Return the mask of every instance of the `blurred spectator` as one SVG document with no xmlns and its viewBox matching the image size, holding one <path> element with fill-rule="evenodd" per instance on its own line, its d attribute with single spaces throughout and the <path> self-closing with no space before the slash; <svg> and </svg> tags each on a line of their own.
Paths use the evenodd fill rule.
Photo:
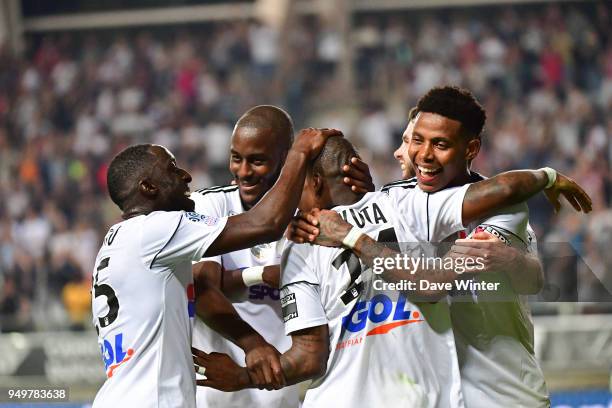
<svg viewBox="0 0 612 408">
<path fill-rule="evenodd" d="M 89 309 L 89 281 L 100 238 L 120 214 L 106 195 L 106 169 L 110 158 L 129 143 L 153 142 L 168 146 L 193 174 L 193 189 L 230 182 L 227 161 L 232 125 L 245 110 L 256 104 L 275 103 L 288 108 L 298 128 L 311 125 L 338 126 L 361 147 L 378 185 L 401 176 L 391 157 L 404 129 L 408 109 L 432 86 L 451 83 L 472 89 L 487 109 L 488 116 L 482 150 L 473 167 L 487 175 L 513 168 L 550 165 L 577 179 L 594 198 L 594 213 L 587 218 L 565 213 L 552 217 L 550 207 L 541 197 L 531 201 L 531 221 L 542 243 L 560 241 L 584 259 L 588 270 L 582 269 L 575 282 L 578 295 L 595 296 L 603 283 L 612 290 L 612 259 L 609 252 L 612 182 L 612 76 L 611 7 L 607 2 L 468 8 L 441 11 L 365 12 L 355 16 L 351 35 L 355 85 L 351 101 L 337 91 L 337 70 L 345 53 L 342 34 L 328 21 L 300 15 L 284 38 L 274 29 L 252 21 L 218 22 L 181 30 L 168 36 L 168 27 L 140 32 L 113 30 L 112 36 L 33 35 L 23 58 L 14 57 L 0 44 L 0 330 L 26 330 L 48 326 L 46 311 L 63 301 L 66 312 L 64 326 L 82 327 Z M 561 263 L 551 274 L 565 270 Z"/>
</svg>

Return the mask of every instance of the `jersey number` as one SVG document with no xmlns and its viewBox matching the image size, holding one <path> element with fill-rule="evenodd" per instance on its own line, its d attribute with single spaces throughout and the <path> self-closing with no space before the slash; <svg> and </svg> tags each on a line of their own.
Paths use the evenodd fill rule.
<svg viewBox="0 0 612 408">
<path fill-rule="evenodd" d="M 364 283 L 361 279 L 362 267 L 361 261 L 359 259 L 350 249 L 346 249 L 339 254 L 332 262 L 332 266 L 337 270 L 339 270 L 343 264 L 346 264 L 350 275 L 350 282 L 348 287 L 342 294 L 340 298 L 345 305 L 357 298 L 362 291 Z M 398 244 L 397 237 L 394 228 L 389 228 L 379 232 L 377 242 Z"/>
<path fill-rule="evenodd" d="M 98 285 L 97 282 L 98 274 L 96 273 L 93 286 L 94 296 L 96 298 L 100 296 L 106 296 L 107 302 L 109 309 L 108 313 L 104 316 L 98 318 L 99 328 L 96 324 L 96 330 L 98 333 L 100 327 L 106 327 L 113 323 L 118 316 L 119 306 L 119 302 L 112 287 L 107 284 Z M 109 266 L 110 257 L 102 259 L 96 270 L 98 272 Z"/>
</svg>

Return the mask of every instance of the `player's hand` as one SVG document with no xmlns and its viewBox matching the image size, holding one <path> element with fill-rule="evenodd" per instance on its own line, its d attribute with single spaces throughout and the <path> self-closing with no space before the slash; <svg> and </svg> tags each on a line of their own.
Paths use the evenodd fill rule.
<svg viewBox="0 0 612 408">
<path fill-rule="evenodd" d="M 502 241 L 487 232 L 481 231 L 476 233 L 470 238 L 456 240 L 449 253 L 452 257 L 473 258 L 471 259 L 480 258 L 473 270 L 467 270 L 467 272 L 500 272 L 511 273 L 513 269 L 520 267 L 523 254 L 520 250 L 504 244 Z"/>
<path fill-rule="evenodd" d="M 329 210 L 317 210 L 312 213 L 318 220 L 319 232 L 314 241 L 314 244 L 331 247 L 338 247 L 342 246 L 342 242 L 352 227 L 352 225 L 346 222 L 337 212 Z"/>
<path fill-rule="evenodd" d="M 309 161 L 313 160 L 318 156 L 329 137 L 338 136 L 343 136 L 342 132 L 336 129 L 320 128 L 308 128 L 300 130 L 293 144 L 292 149 L 306 153 Z"/>
<path fill-rule="evenodd" d="M 259 345 L 252 348 L 245 352 L 245 360 L 250 378 L 254 386 L 260 389 L 270 390 L 283 388 L 286 384 L 282 369 L 280 362 L 280 353 L 275 348 L 265 341 L 261 341 Z"/>
<path fill-rule="evenodd" d="M 309 212 L 304 212 L 300 211 L 297 215 L 293 217 L 287 229 L 286 234 L 287 239 L 299 244 L 306 243 L 312 243 L 319 233 L 318 224 L 318 218 L 314 215 L 313 211 Z"/>
<path fill-rule="evenodd" d="M 351 187 L 351 190 L 357 193 L 373 192 L 375 189 L 369 169 L 369 166 L 358 157 L 352 157 L 350 163 L 342 167 L 342 172 L 345 176 L 342 181 Z"/>
<path fill-rule="evenodd" d="M 194 368 L 196 372 L 204 368 L 204 375 L 207 379 L 202 379 L 196 380 L 197 385 L 209 387 L 228 392 L 236 391 L 250 387 L 250 380 L 246 369 L 237 364 L 226 354 L 214 352 L 212 353 L 206 353 L 192 347 L 192 355 L 194 364 Z"/>
<path fill-rule="evenodd" d="M 592 210 L 592 200 L 584 190 L 572 179 L 558 172 L 555 183 L 549 188 L 544 190 L 544 193 L 553 206 L 556 213 L 561 209 L 561 204 L 559 199 L 559 195 L 563 195 L 576 211 L 587 213 Z"/>
</svg>

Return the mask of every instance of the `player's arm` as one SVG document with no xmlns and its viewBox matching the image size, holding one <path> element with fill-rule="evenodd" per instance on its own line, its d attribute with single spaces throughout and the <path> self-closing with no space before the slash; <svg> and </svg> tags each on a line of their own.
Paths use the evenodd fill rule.
<svg viewBox="0 0 612 408">
<path fill-rule="evenodd" d="M 247 287 L 257 284 L 264 283 L 274 288 L 279 288 L 279 281 L 280 269 L 279 265 L 271 265 L 259 267 L 242 268 L 233 270 L 223 270 L 219 263 L 212 261 L 204 261 L 193 265 L 192 268 L 196 285 L 196 294 L 198 290 L 198 281 L 205 279 L 208 285 L 211 285 L 222 291 L 227 297 L 243 292 Z"/>
<path fill-rule="evenodd" d="M 250 380 L 254 386 L 277 389 L 283 387 L 284 381 L 278 358 L 279 354 L 277 350 L 265 341 L 263 337 L 241 318 L 227 298 L 214 286 L 209 284 L 207 279 L 198 273 L 194 278 L 197 293 L 195 306 L 197 315 L 211 328 L 244 350 Z"/>
<path fill-rule="evenodd" d="M 462 220 L 464 225 L 482 218 L 488 214 L 505 207 L 525 201 L 544 189 L 547 198 L 553 205 L 557 212 L 560 208 L 559 195 L 563 195 L 576 211 L 582 211 L 586 213 L 591 211 L 592 202 L 590 198 L 579 185 L 569 178 L 560 173 L 556 172 L 556 178 L 552 181 L 548 172 L 540 168 L 540 170 L 522 170 L 505 172 L 493 177 L 470 185 L 465 195 L 462 206 Z M 548 186 L 550 180 L 553 184 Z"/>
<path fill-rule="evenodd" d="M 300 199 L 305 177 L 307 163 L 316 158 L 328 138 L 332 136 L 343 136 L 340 131 L 332 129 L 317 129 L 310 128 L 301 130 L 289 152 L 279 178 L 273 187 L 253 208 L 246 212 L 229 218 L 222 232 L 206 251 L 206 256 L 210 256 L 246 248 L 265 242 L 270 242 L 280 239 L 286 227 L 294 213 Z"/>
<path fill-rule="evenodd" d="M 377 258 L 388 258 L 395 259 L 400 253 L 373 239 L 363 232 L 359 235 L 355 242 L 347 242 L 347 237 L 353 226 L 342 219 L 340 215 L 334 211 L 327 210 L 315 211 L 308 215 L 310 222 L 315 223 L 319 226 L 319 233 L 314 242 L 319 245 L 334 247 L 344 246 L 350 248 L 357 257 L 367 266 L 374 269 Z M 451 269 L 427 269 L 420 267 L 415 270 L 400 269 L 396 266 L 389 268 L 385 268 L 380 276 L 387 282 L 396 282 L 405 281 L 414 282 L 416 289 L 406 292 L 412 301 L 432 301 L 437 300 L 448 293 L 443 290 L 420 289 L 419 282 L 424 279 L 433 283 L 453 283 L 459 276 Z"/>
<path fill-rule="evenodd" d="M 458 239 L 452 247 L 449 253 L 464 257 L 479 257 L 484 267 L 481 272 L 498 272 L 503 273 L 508 277 L 514 293 L 528 295 L 538 293 L 542 288 L 544 280 L 543 267 L 536 253 L 523 251 L 517 248 L 506 245 L 494 236 L 486 232 L 477 232 L 469 239 Z"/>
<path fill-rule="evenodd" d="M 323 375 L 326 370 L 329 347 L 329 336 L 327 324 L 296 331 L 291 334 L 292 342 L 291 348 L 281 356 L 281 363 L 283 372 L 287 385 L 294 384 Z M 224 391 L 234 391 L 254 387 L 245 368 L 237 365 L 228 355 L 219 353 L 204 353 L 195 349 L 194 353 L 194 363 L 201 367 L 205 367 L 206 380 L 197 380 L 197 385 L 210 387 Z"/>
</svg>

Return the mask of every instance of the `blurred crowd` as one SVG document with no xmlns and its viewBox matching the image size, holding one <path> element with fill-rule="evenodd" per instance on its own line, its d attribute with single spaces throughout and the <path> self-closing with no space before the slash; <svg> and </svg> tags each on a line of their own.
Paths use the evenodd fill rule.
<svg viewBox="0 0 612 408">
<path fill-rule="evenodd" d="M 594 212 L 586 218 L 566 210 L 556 216 L 542 197 L 530 201 L 531 222 L 537 233 L 549 274 L 571 274 L 564 284 L 582 300 L 602 299 L 612 287 L 612 216 L 611 203 L 612 119 L 612 8 L 608 2 L 576 4 L 472 8 L 457 10 L 396 12 L 355 15 L 350 37 L 353 74 L 349 92 L 338 95 L 335 90 L 347 79 L 338 74 L 346 46 L 332 21 L 312 16 L 299 16 L 285 34 L 254 21 L 223 22 L 172 29 L 124 30 L 30 36 L 24 56 L 16 56 L 0 44 L 0 331 L 90 327 L 90 279 L 96 253 L 107 227 L 119 219 L 119 212 L 106 196 L 105 175 L 110 158 L 128 144 L 152 141 L 169 147 L 193 176 L 193 188 L 229 183 L 227 161 L 232 124 L 250 106 L 266 103 L 282 105 L 293 115 L 297 127 L 317 125 L 340 128 L 359 148 L 379 186 L 400 177 L 399 169 L 391 158 L 406 124 L 407 111 L 427 89 L 440 84 L 457 84 L 473 90 L 488 113 L 483 149 L 473 167 L 485 175 L 516 168 L 554 167 L 576 179 L 593 198 Z M 564 253 L 555 246 L 558 242 L 571 244 Z"/>
</svg>

